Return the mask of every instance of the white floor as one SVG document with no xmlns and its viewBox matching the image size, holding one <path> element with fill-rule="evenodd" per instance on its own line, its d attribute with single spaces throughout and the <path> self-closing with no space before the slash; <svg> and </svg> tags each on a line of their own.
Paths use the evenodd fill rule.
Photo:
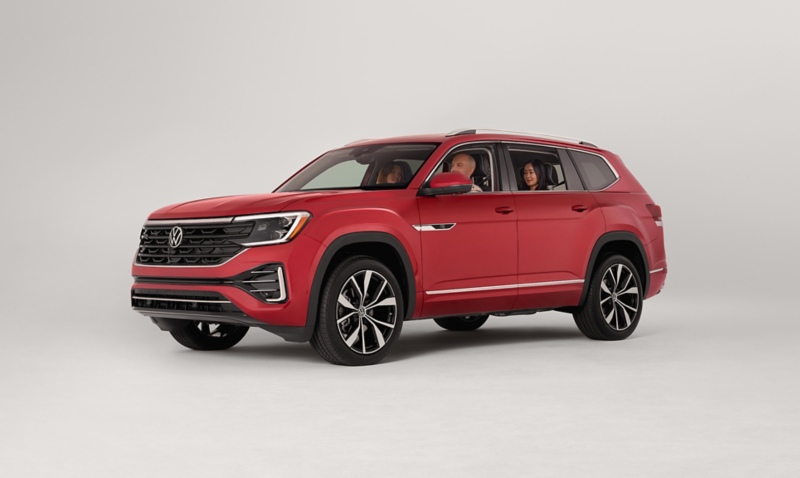
<svg viewBox="0 0 800 478">
<path fill-rule="evenodd" d="M 409 322 L 388 361 L 368 368 L 333 367 L 320 359 L 308 344 L 289 344 L 263 331 L 251 331 L 240 345 L 228 351 L 207 353 L 188 351 L 134 313 L 122 310 L 116 320 L 152 328 L 128 339 L 106 324 L 93 335 L 73 334 L 74 342 L 57 340 L 58 333 L 4 339 L 0 399 L 0 476 L 137 476 L 566 476 L 664 477 L 687 476 L 800 476 L 799 385 L 798 315 L 789 302 L 769 306 L 724 301 L 680 301 L 661 296 L 646 302 L 640 329 L 627 341 L 611 343 L 584 340 L 568 315 L 556 313 L 492 319 L 479 331 L 468 333 L 445 332 L 431 321 Z"/>
</svg>

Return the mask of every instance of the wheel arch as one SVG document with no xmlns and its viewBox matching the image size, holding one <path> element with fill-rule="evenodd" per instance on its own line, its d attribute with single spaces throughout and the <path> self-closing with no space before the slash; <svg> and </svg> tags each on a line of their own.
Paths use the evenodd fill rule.
<svg viewBox="0 0 800 478">
<path fill-rule="evenodd" d="M 395 275 L 403 290 L 404 320 L 409 319 L 413 315 L 416 302 L 416 288 L 413 268 L 407 252 L 399 239 L 388 233 L 382 232 L 355 232 L 342 235 L 331 242 L 323 254 L 317 266 L 311 286 L 308 307 L 305 330 L 307 336 L 306 341 L 310 338 L 316 324 L 320 296 L 322 287 L 330 272 L 340 260 L 353 254 L 364 254 L 372 256 L 384 263 Z"/>
<path fill-rule="evenodd" d="M 647 297 L 650 283 L 649 270 L 649 262 L 645 249 L 637 235 L 631 232 L 623 231 L 611 231 L 600 236 L 594 246 L 587 265 L 586 273 L 580 301 L 578 305 L 581 306 L 585 303 L 590 283 L 597 264 L 604 257 L 613 253 L 621 254 L 633 262 L 643 282 L 644 297 Z"/>
</svg>

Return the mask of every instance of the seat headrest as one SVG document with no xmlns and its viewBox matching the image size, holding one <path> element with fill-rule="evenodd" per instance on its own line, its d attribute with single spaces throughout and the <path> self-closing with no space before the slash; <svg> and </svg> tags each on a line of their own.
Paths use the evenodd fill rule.
<svg viewBox="0 0 800 478">
<path fill-rule="evenodd" d="M 557 172 L 554 166 L 550 163 L 544 163 L 545 173 L 547 180 L 547 186 L 553 186 L 559 183 L 558 178 Z"/>
<path fill-rule="evenodd" d="M 471 155 L 475 160 L 476 165 L 473 173 L 473 177 L 478 178 L 484 178 L 488 176 L 487 172 L 488 170 L 488 158 L 478 155 Z"/>
<path fill-rule="evenodd" d="M 410 181 L 413 175 L 413 173 L 409 164 L 404 161 L 397 161 L 398 164 L 400 164 L 402 170 L 403 178 L 403 182 L 406 183 Z"/>
</svg>

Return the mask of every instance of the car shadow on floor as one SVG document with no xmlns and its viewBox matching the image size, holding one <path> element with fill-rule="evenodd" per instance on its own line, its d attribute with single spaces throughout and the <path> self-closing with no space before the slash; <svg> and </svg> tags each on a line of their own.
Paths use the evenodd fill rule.
<svg viewBox="0 0 800 478">
<path fill-rule="evenodd" d="M 421 333 L 415 333 L 411 336 L 401 336 L 386 360 L 388 361 L 402 360 L 432 353 L 441 353 L 463 349 L 525 343 L 547 342 L 568 340 L 573 341 L 587 340 L 576 327 L 532 327 L 523 327 L 483 328 L 475 331 L 459 332 L 440 330 Z"/>
<path fill-rule="evenodd" d="M 393 362 L 433 353 L 444 353 L 480 347 L 499 346 L 506 344 L 531 343 L 561 341 L 581 341 L 588 340 L 574 327 L 526 327 L 485 328 L 468 332 L 457 332 L 442 330 L 404 331 L 384 362 Z M 261 359 L 282 359 L 294 361 L 317 362 L 323 360 L 308 343 L 273 343 L 267 344 L 256 344 L 240 345 L 226 351 L 229 356 L 240 357 L 251 357 Z"/>
</svg>

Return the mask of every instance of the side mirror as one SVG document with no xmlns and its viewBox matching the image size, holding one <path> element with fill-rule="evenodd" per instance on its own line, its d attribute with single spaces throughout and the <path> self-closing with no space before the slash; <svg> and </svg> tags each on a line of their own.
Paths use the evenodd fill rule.
<svg viewBox="0 0 800 478">
<path fill-rule="evenodd" d="M 423 196 L 432 196 L 450 194 L 456 194 L 467 193 L 472 190 L 472 182 L 465 174 L 458 172 L 444 172 L 436 175 L 431 179 L 427 187 L 424 187 L 419 190 L 418 195 Z"/>
</svg>

